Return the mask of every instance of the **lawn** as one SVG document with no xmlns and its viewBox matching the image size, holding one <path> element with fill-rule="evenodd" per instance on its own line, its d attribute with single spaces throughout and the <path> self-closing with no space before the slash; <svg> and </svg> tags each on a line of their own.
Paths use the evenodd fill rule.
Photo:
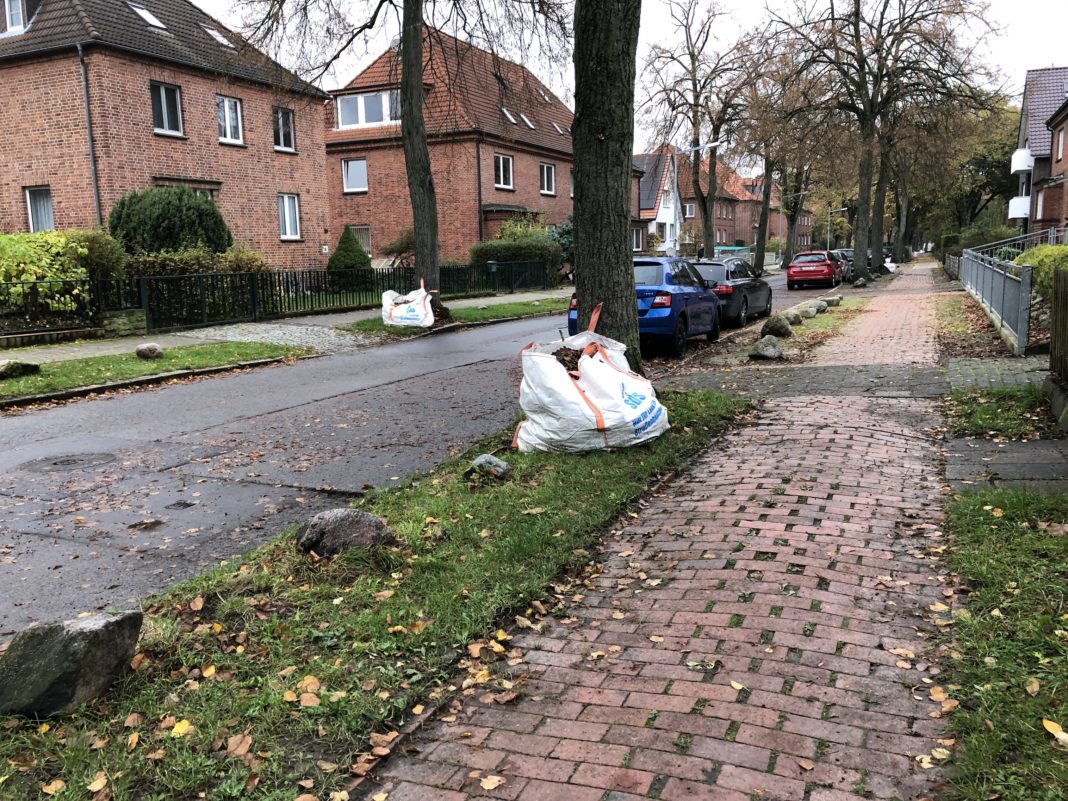
<svg viewBox="0 0 1068 801">
<path fill-rule="evenodd" d="M 940 681 L 961 704 L 949 718 L 956 744 L 949 796 L 952 801 L 1063 801 L 1068 783 L 1068 747 L 1058 747 L 1055 738 L 1044 726 L 1043 720 L 1068 728 L 1068 496 L 1009 490 L 994 490 L 954 497 L 948 507 L 948 526 L 953 538 L 948 564 L 969 591 L 962 596 L 968 614 L 958 614 L 946 646 L 951 658 Z"/>
<path fill-rule="evenodd" d="M 182 370 L 215 367 L 263 359 L 301 355 L 307 353 L 305 349 L 261 343 L 241 342 L 229 342 L 178 347 L 165 349 L 163 358 L 152 360 L 139 359 L 133 352 L 117 355 L 92 357 L 42 364 L 40 374 L 0 380 L 0 398 L 12 398 L 35 395 Z"/>
<path fill-rule="evenodd" d="M 1051 414 L 1049 401 L 1040 385 L 1031 383 L 1018 386 L 989 389 L 959 390 L 953 392 L 948 403 L 949 433 L 955 437 L 980 437 L 1014 439 L 1036 439 L 1040 437 L 1058 436 L 1060 432 Z"/>
<path fill-rule="evenodd" d="M 108 695 L 75 715 L 45 723 L 0 717 L 0 778 L 4 799 L 36 799 L 51 782 L 65 783 L 54 799 L 87 799 L 86 785 L 102 775 L 113 799 L 291 799 L 308 792 L 323 801 L 370 767 L 370 748 L 388 741 L 388 732 L 440 698 L 459 666 L 468 685 L 485 692 L 523 692 L 495 675 L 495 660 L 523 660 L 501 627 L 530 626 L 569 589 L 568 575 L 580 576 L 596 550 L 598 534 L 639 499 L 654 480 L 680 468 L 746 407 L 723 393 L 661 393 L 671 415 L 672 430 L 647 446 L 583 455 L 509 453 L 512 431 L 503 431 L 462 456 L 402 487 L 370 493 L 359 505 L 387 520 L 400 544 L 371 553 L 351 552 L 328 562 L 299 556 L 290 535 L 150 601 L 135 671 Z M 512 476 L 504 481 L 462 477 L 469 457 L 490 450 L 511 463 Z"/>
<path fill-rule="evenodd" d="M 454 308 L 450 309 L 452 322 L 463 324 L 482 323 L 498 320 L 566 312 L 570 303 L 569 299 L 549 298 L 536 301 L 523 301 L 495 304 L 487 304 L 485 308 L 474 307 Z M 424 333 L 429 329 L 385 325 L 380 318 L 376 317 L 340 327 L 344 330 L 359 334 L 379 334 L 399 338 L 413 337 Z"/>
</svg>

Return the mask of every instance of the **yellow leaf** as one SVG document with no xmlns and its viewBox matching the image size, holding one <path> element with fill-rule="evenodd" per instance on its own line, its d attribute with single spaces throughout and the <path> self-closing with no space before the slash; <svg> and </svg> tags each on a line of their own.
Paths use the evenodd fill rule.
<svg viewBox="0 0 1068 801">
<path fill-rule="evenodd" d="M 306 675 L 302 680 L 297 683 L 297 688 L 305 692 L 309 692 L 313 693 L 318 691 L 321 686 L 319 679 L 313 675 Z"/>
<path fill-rule="evenodd" d="M 535 515 L 543 513 L 544 509 L 541 507 L 534 507 L 525 510 L 521 513 L 524 515 Z"/>
<path fill-rule="evenodd" d="M 39 725 L 37 730 L 39 734 L 43 734 L 48 732 L 51 728 L 50 724 L 46 723 L 43 723 Z"/>
<path fill-rule="evenodd" d="M 992 617 L 998 618 L 1002 618 L 1003 614 L 999 608 L 994 608 L 990 613 Z"/>
<path fill-rule="evenodd" d="M 411 633 L 417 635 L 426 630 L 430 624 L 430 622 L 422 619 L 419 619 L 412 623 L 409 628 Z"/>
<path fill-rule="evenodd" d="M 730 685 L 734 690 L 739 691 L 746 689 L 741 683 L 731 680 Z"/>
<path fill-rule="evenodd" d="M 945 760 L 950 759 L 951 753 L 948 749 L 944 748 L 936 748 L 932 750 L 931 755 L 935 758 L 941 760 Z"/>
<path fill-rule="evenodd" d="M 997 518 L 1004 516 L 1004 511 L 999 508 L 994 508 L 991 510 L 991 515 Z"/>
<path fill-rule="evenodd" d="M 1051 720 L 1043 719 L 1043 726 L 1055 739 L 1058 746 L 1064 748 L 1068 748 L 1068 733 L 1064 732 L 1061 726 L 1057 723 Z"/>
<path fill-rule="evenodd" d="M 193 728 L 189 720 L 184 719 L 177 722 L 174 726 L 171 732 L 171 738 L 180 738 L 186 735 Z"/>
<path fill-rule="evenodd" d="M 209 678 L 215 675 L 216 671 L 216 667 L 213 665 L 208 665 L 203 668 L 202 673 L 203 678 Z"/>
<path fill-rule="evenodd" d="M 372 796 L 372 801 L 386 801 L 388 797 L 388 793 L 381 792 Z"/>
<path fill-rule="evenodd" d="M 482 778 L 480 781 L 480 785 L 483 789 L 492 790 L 497 788 L 506 783 L 506 780 L 500 776 L 492 775 Z"/>
<path fill-rule="evenodd" d="M 313 693 L 308 692 L 300 694 L 299 705 L 304 708 L 311 707 L 316 707 L 320 705 L 320 700 L 318 696 Z"/>
<path fill-rule="evenodd" d="M 340 791 L 336 791 L 330 792 L 329 797 L 329 801 L 349 801 L 349 795 L 347 791 L 342 790 Z"/>
<path fill-rule="evenodd" d="M 655 636 L 649 636 L 649 640 L 654 643 L 660 643 L 664 642 L 665 637 L 653 635 Z"/>
<path fill-rule="evenodd" d="M 139 732 L 134 732 L 129 735 L 126 748 L 128 752 L 132 752 L 137 745 L 139 740 Z"/>
<path fill-rule="evenodd" d="M 1032 697 L 1035 697 L 1038 693 L 1040 689 L 1040 684 L 1036 678 L 1031 677 L 1025 687 L 1026 692 Z"/>
<path fill-rule="evenodd" d="M 502 629 L 498 629 L 494 636 L 497 641 L 503 642 L 507 641 L 511 639 L 510 635 Z"/>
<path fill-rule="evenodd" d="M 66 785 L 62 780 L 57 779 L 41 787 L 41 792 L 47 795 L 53 795 L 61 791 Z"/>
<path fill-rule="evenodd" d="M 102 771 L 98 771 L 95 775 L 93 781 L 89 783 L 87 783 L 86 788 L 90 793 L 95 793 L 103 789 L 107 783 L 107 777 L 106 773 Z"/>
<path fill-rule="evenodd" d="M 289 690 L 284 692 L 283 696 L 283 700 L 287 702 L 292 702 L 297 700 L 298 696 L 294 691 Z"/>
<path fill-rule="evenodd" d="M 424 711 L 425 707 L 421 704 L 415 705 L 412 709 L 412 714 L 417 715 L 421 715 Z"/>
<path fill-rule="evenodd" d="M 948 696 L 944 688 L 940 686 L 930 688 L 930 697 L 932 701 L 940 702 L 946 700 Z"/>
<path fill-rule="evenodd" d="M 948 610 L 950 608 L 948 606 L 940 602 L 937 602 L 932 604 L 928 607 L 930 611 L 937 612 L 943 612 Z"/>
<path fill-rule="evenodd" d="M 203 597 L 198 595 L 190 603 L 189 608 L 193 611 L 200 611 L 204 605 L 204 601 Z"/>
<path fill-rule="evenodd" d="M 910 659 L 914 658 L 915 654 L 910 650 L 906 648 L 893 648 L 889 649 L 889 653 L 898 656 L 902 657 L 906 659 Z"/>
</svg>

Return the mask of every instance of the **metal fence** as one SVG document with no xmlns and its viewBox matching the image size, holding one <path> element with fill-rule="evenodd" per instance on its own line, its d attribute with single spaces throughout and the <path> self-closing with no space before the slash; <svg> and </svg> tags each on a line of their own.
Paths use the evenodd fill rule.
<svg viewBox="0 0 1068 801">
<path fill-rule="evenodd" d="M 1000 332 L 1011 345 L 1015 355 L 1023 355 L 1028 344 L 1032 280 L 1032 267 L 1019 266 L 1008 261 L 972 250 L 964 250 L 957 263 L 958 277 L 964 287 L 984 308 Z"/>
<path fill-rule="evenodd" d="M 147 331 L 156 332 L 356 308 L 379 306 L 384 290 L 407 292 L 418 287 L 419 277 L 415 268 L 398 267 L 389 269 L 330 271 L 323 269 L 252 273 L 208 273 L 168 276 L 154 276 L 104 281 L 47 281 L 0 283 L 0 336 L 94 327 L 105 312 L 139 308 L 145 311 Z M 440 293 L 443 298 L 465 295 L 494 294 L 548 288 L 551 280 L 542 262 L 488 263 L 481 265 L 446 265 L 439 269 Z"/>
<path fill-rule="evenodd" d="M 1068 244 L 1068 227 L 1060 229 L 1051 229 L 1033 232 L 1027 234 L 982 245 L 971 249 L 974 253 L 1004 261 L 1012 261 L 1025 251 L 1037 246 L 1047 244 Z"/>
<path fill-rule="evenodd" d="M 1052 302 L 1050 356 L 1050 372 L 1058 377 L 1063 381 L 1068 381 L 1068 272 L 1058 269 L 1054 274 L 1054 288 Z"/>
</svg>

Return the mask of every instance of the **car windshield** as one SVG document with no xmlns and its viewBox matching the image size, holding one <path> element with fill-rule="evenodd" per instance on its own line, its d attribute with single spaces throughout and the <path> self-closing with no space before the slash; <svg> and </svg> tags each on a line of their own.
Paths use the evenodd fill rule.
<svg viewBox="0 0 1068 801">
<path fill-rule="evenodd" d="M 658 262 L 636 262 L 634 265 L 634 279 L 636 285 L 661 285 L 663 282 L 663 265 Z"/>
<path fill-rule="evenodd" d="M 800 254 L 794 258 L 793 263 L 797 264 L 812 263 L 817 263 L 826 261 L 826 258 L 823 254 L 815 253 L 809 254 Z"/>
<path fill-rule="evenodd" d="M 707 263 L 703 264 L 698 264 L 694 265 L 702 277 L 707 281 L 715 281 L 721 283 L 726 280 L 726 266 L 719 263 Z"/>
</svg>

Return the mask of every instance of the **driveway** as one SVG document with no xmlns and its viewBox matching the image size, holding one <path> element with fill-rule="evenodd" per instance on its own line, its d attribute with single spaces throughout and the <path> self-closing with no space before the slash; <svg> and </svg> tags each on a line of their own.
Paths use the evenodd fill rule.
<svg viewBox="0 0 1068 801">
<path fill-rule="evenodd" d="M 519 349 L 532 340 L 552 340 L 567 321 L 562 317 L 533 319 L 306 360 L 293 364 L 122 394 L 2 418 L 0 425 L 0 604 L 0 638 L 36 620 L 64 618 L 95 609 L 136 606 L 141 598 L 267 541 L 284 528 L 324 508 L 343 504 L 369 486 L 388 486 L 464 450 L 473 441 L 507 426 L 515 417 Z"/>
</svg>

